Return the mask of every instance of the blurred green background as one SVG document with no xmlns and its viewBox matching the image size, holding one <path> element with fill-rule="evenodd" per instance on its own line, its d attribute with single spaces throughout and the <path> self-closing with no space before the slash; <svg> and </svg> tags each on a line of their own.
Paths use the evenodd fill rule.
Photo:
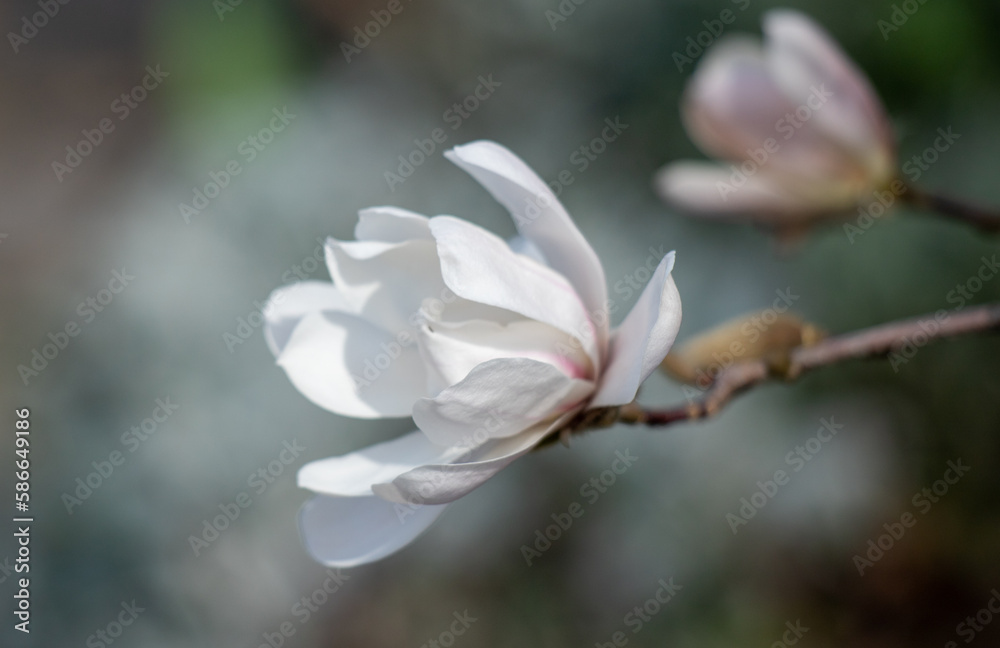
<svg viewBox="0 0 1000 648">
<path fill-rule="evenodd" d="M 343 49 L 387 2 L 373 0 L 69 2 L 29 39 L 0 53 L 5 90 L 0 106 L 3 199 L 0 221 L 0 391 L 3 395 L 0 494 L 13 493 L 14 408 L 32 411 L 33 633 L 15 633 L 9 612 L 0 628 L 3 645 L 90 646 L 132 599 L 143 610 L 115 646 L 257 647 L 289 621 L 286 646 L 418 647 L 446 632 L 457 611 L 477 618 L 454 646 L 605 646 L 618 631 L 635 646 L 745 647 L 783 645 L 789 623 L 810 628 L 799 643 L 809 646 L 938 646 L 967 640 L 957 625 L 986 606 L 999 584 L 1000 340 L 982 337 L 932 344 L 894 372 L 888 361 L 847 364 L 745 395 L 714 421 L 656 431 L 615 427 L 531 454 L 455 505 L 416 544 L 383 562 L 345 572 L 348 580 L 306 621 L 293 608 L 328 576 L 300 547 L 295 516 L 308 495 L 295 487 L 294 473 L 304 462 L 353 450 L 412 429 L 409 421 L 371 422 L 339 418 L 305 401 L 274 363 L 258 327 L 239 345 L 229 338 L 296 266 L 318 280 L 328 275 L 309 261 L 320 237 L 351 238 L 358 208 L 383 204 L 461 216 L 509 237 L 514 225 L 490 196 L 437 152 L 391 191 L 384 174 L 435 128 L 445 128 L 448 146 L 486 137 L 508 145 L 548 180 L 571 168 L 576 179 L 560 196 L 603 260 L 612 286 L 644 264 L 650 246 L 677 250 L 676 280 L 685 306 L 681 339 L 740 313 L 772 304 L 778 290 L 793 290 L 797 311 L 834 333 L 950 307 L 945 296 L 997 251 L 997 242 L 955 224 L 900 210 L 851 243 L 837 225 L 819 230 L 794 253 L 782 253 L 754 227 L 687 220 L 656 200 L 650 177 L 669 160 L 701 156 L 682 131 L 676 104 L 692 66 L 679 70 L 673 57 L 728 7 L 738 18 L 725 32 L 756 32 L 770 1 L 562 1 L 567 20 L 550 23 L 558 0 L 401 0 L 402 11 L 348 61 Z M 940 127 L 963 135 L 920 180 L 920 186 L 999 206 L 1000 4 L 990 2 L 930 0 L 887 38 L 879 26 L 900 2 L 787 2 L 817 18 L 871 77 L 893 117 L 904 159 L 930 145 Z M 844 427 L 735 535 L 725 520 L 831 418 Z M 196 557 L 188 539 L 244 490 L 253 504 Z M 853 559 L 908 510 L 918 522 L 861 576 Z M 973 468 L 924 515 L 911 499 L 958 458 Z M 528 567 L 521 551 L 575 501 L 586 512 Z M 27 385 L 17 370 L 72 320 L 82 329 Z M 583 172 L 569 158 L 616 116 L 629 127 Z M 626 448 L 639 459 L 593 504 L 579 490 Z M 242 171 L 188 223 L 179 209 L 233 159 Z M 637 632 L 626 616 L 671 577 L 683 589 Z M 294 439 L 307 450 L 259 493 L 247 480 Z M 52 166 L 106 117 L 115 125 L 76 167 L 58 177 Z M 445 113 L 490 75 L 500 86 L 454 130 Z M 69 513 L 66 498 L 115 450 L 125 460 Z M 157 398 L 180 406 L 132 451 L 120 437 L 154 413 Z M 98 294 L 122 268 L 135 278 L 88 322 L 77 306 Z M 113 102 L 142 82 L 148 65 L 168 74 L 122 119 Z M 283 108 L 296 117 L 249 161 L 245 142 Z M 25 0 L 0 6 L 4 32 L 19 33 L 39 5 Z M 640 399 L 666 405 L 684 399 L 680 388 L 654 375 Z M 999 618 L 972 637 L 982 647 L 1000 642 Z M 1000 298 L 1000 279 L 975 294 L 974 304 Z M 12 609 L 13 575 L 3 569 L 4 610 Z M 0 561 L 17 553 L 12 535 L 0 537 Z"/>
</svg>

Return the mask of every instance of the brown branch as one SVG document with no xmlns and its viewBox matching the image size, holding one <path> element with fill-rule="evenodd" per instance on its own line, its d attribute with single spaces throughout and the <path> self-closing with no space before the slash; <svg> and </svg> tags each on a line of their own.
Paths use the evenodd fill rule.
<svg viewBox="0 0 1000 648">
<path fill-rule="evenodd" d="M 846 360 L 881 356 L 898 351 L 909 345 L 921 347 L 935 339 L 956 337 L 966 334 L 1000 329 L 1000 303 L 971 307 L 958 312 L 948 312 L 939 317 L 932 314 L 920 318 L 884 324 L 859 331 L 828 338 L 811 346 L 800 346 L 790 351 L 784 362 L 778 363 L 759 360 L 740 362 L 722 370 L 701 398 L 669 409 L 661 410 L 645 410 L 635 403 L 620 407 L 617 420 L 625 423 L 652 426 L 665 426 L 680 422 L 705 418 L 715 414 L 737 395 L 757 385 L 772 379 L 793 380 L 806 372 Z"/>
<path fill-rule="evenodd" d="M 901 195 L 902 200 L 913 207 L 943 214 L 968 224 L 984 232 L 996 233 L 1000 231 L 1000 211 L 987 209 L 957 201 L 951 198 L 930 193 L 918 188 L 911 184 L 907 184 L 906 189 Z"/>
</svg>

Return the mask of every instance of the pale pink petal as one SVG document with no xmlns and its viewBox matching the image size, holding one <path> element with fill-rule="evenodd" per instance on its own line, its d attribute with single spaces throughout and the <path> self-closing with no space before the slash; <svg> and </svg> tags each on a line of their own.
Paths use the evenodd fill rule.
<svg viewBox="0 0 1000 648">
<path fill-rule="evenodd" d="M 712 155 L 737 163 L 751 159 L 758 165 L 773 171 L 817 177 L 858 175 L 856 159 L 841 148 L 811 121 L 797 121 L 795 113 L 800 104 L 787 97 L 775 81 L 759 44 L 744 38 L 733 37 L 720 42 L 706 55 L 689 83 L 682 104 L 682 114 L 688 133 L 701 148 Z"/>
<path fill-rule="evenodd" d="M 793 102 L 799 105 L 812 101 L 815 107 L 818 96 L 824 101 L 809 119 L 853 152 L 870 172 L 877 175 L 891 173 L 894 155 L 893 133 L 884 109 L 866 76 L 843 52 L 827 32 L 802 13 L 791 10 L 772 10 L 765 14 L 763 24 L 766 37 L 766 52 L 768 64 L 776 82 Z"/>
<path fill-rule="evenodd" d="M 717 164 L 697 162 L 677 162 L 669 165 L 657 173 L 654 183 L 659 194 L 666 200 L 683 210 L 705 215 L 712 215 L 737 220 L 748 216 L 769 224 L 779 224 L 799 221 L 804 216 L 817 211 L 823 207 L 810 200 L 808 195 L 798 195 L 784 186 L 768 179 L 768 173 L 759 173 L 749 177 L 740 184 L 741 178 L 734 178 L 732 169 Z M 851 204 L 851 196 L 847 196 L 847 207 Z"/>
</svg>

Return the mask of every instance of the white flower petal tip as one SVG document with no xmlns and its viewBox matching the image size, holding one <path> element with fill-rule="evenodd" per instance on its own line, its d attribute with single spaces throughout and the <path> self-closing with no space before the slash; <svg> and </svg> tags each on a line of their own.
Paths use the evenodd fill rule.
<svg viewBox="0 0 1000 648">
<path fill-rule="evenodd" d="M 682 313 L 680 297 L 672 276 L 676 253 L 670 251 L 662 260 L 634 306 L 612 336 L 610 362 L 590 406 L 597 407 L 625 405 L 633 400 L 641 384 L 657 368 L 672 346 L 680 327 Z"/>
<path fill-rule="evenodd" d="M 300 468 L 297 477 L 298 486 L 322 494 L 336 496 L 369 496 L 373 494 L 372 485 L 391 481 L 401 474 L 425 464 L 446 462 L 460 455 L 461 451 L 433 444 L 420 430 L 415 432 L 344 455 L 313 461 Z"/>
<path fill-rule="evenodd" d="M 385 558 L 416 538 L 440 513 L 444 505 L 471 492 L 589 408 L 628 402 L 671 345 L 680 319 L 679 299 L 672 279 L 673 253 L 665 256 L 626 320 L 612 334 L 606 317 L 609 304 L 604 271 L 597 256 L 545 182 L 508 149 L 491 142 L 474 142 L 446 152 L 449 158 L 478 181 L 510 211 L 521 235 L 511 244 L 474 224 L 449 216 L 428 217 L 391 206 L 362 210 L 353 241 L 328 240 L 324 249 L 332 283 L 308 282 L 274 292 L 266 318 L 266 341 L 294 386 L 308 399 L 333 413 L 360 418 L 413 417 L 420 431 L 349 454 L 311 462 L 299 470 L 299 485 L 318 494 L 300 513 L 302 536 L 309 553 L 325 565 L 347 567 Z"/>
<path fill-rule="evenodd" d="M 689 82 L 682 105 L 685 126 L 691 139 L 706 153 L 721 160 L 718 166 L 678 163 L 667 166 L 656 177 L 659 195 L 688 213 L 716 215 L 731 219 L 744 218 L 785 230 L 791 224 L 843 217 L 894 180 L 896 172 L 895 142 L 889 119 L 869 81 L 821 27 L 803 14 L 792 10 L 774 10 L 764 15 L 764 44 L 741 37 L 725 38 L 705 55 Z"/>
<path fill-rule="evenodd" d="M 307 552 L 317 561 L 330 567 L 347 568 L 374 562 L 390 556 L 407 546 L 425 532 L 444 510 L 446 506 L 425 506 L 392 503 L 373 495 L 365 497 L 344 497 L 318 496 L 305 503 L 299 514 L 300 533 Z"/>
</svg>

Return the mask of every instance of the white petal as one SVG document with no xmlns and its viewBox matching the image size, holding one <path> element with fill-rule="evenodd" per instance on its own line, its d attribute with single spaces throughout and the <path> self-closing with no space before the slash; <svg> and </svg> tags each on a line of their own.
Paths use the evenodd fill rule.
<svg viewBox="0 0 1000 648">
<path fill-rule="evenodd" d="M 549 265 L 547 261 L 539 248 L 528 239 L 520 235 L 516 235 L 507 240 L 508 245 L 514 252 L 528 257 L 544 265 Z"/>
<path fill-rule="evenodd" d="M 437 240 L 442 272 L 445 284 L 460 297 L 515 312 L 527 317 L 553 326 L 572 335 L 581 341 L 595 365 L 601 364 L 597 351 L 600 338 L 583 302 L 570 283 L 559 273 L 527 257 L 514 253 L 502 239 L 473 224 L 448 216 L 439 216 L 431 219 L 431 230 Z"/>
<path fill-rule="evenodd" d="M 665 256 L 633 308 L 619 327 L 613 332 L 609 363 L 591 407 L 614 406 L 627 404 L 633 400 L 642 382 L 656 369 L 671 347 L 679 329 L 681 318 L 681 306 L 679 294 L 670 273 L 674 262 L 674 252 Z"/>
<path fill-rule="evenodd" d="M 414 405 L 413 418 L 418 427 L 436 444 L 454 447 L 473 448 L 492 438 L 508 437 L 517 434 L 542 421 L 550 420 L 580 406 L 593 389 L 593 382 L 571 378 L 551 364 L 523 358 L 509 358 L 488 361 L 475 367 L 464 380 L 446 389 L 433 399 L 423 398 Z"/>
<path fill-rule="evenodd" d="M 409 416 L 413 402 L 426 394 L 426 375 L 415 343 L 401 344 L 393 336 L 363 319 L 349 314 L 329 312 L 305 316 L 295 328 L 277 361 L 285 370 L 296 388 L 317 405 L 339 414 L 362 418 L 393 417 Z"/>
<path fill-rule="evenodd" d="M 394 502 L 411 502 L 417 504 L 445 504 L 463 496 L 484 483 L 516 459 L 531 451 L 541 440 L 554 431 L 559 429 L 575 415 L 578 411 L 569 411 L 553 423 L 541 423 L 532 428 L 512 437 L 491 440 L 475 448 L 462 458 L 446 464 L 426 465 L 403 474 L 390 483 L 377 485 L 372 488 L 379 496 Z"/>
<path fill-rule="evenodd" d="M 461 455 L 462 450 L 434 445 L 423 432 L 415 431 L 396 439 L 371 446 L 345 455 L 327 458 L 308 463 L 299 470 L 297 478 L 299 487 L 308 489 L 318 493 L 335 496 L 364 496 L 373 494 L 371 487 L 374 483 L 388 482 L 408 471 L 425 464 L 446 462 Z"/>
<path fill-rule="evenodd" d="M 723 218 L 737 219 L 750 218 L 771 225 L 793 224 L 807 218 L 812 214 L 834 212 L 850 208 L 857 198 L 852 185 L 825 180 L 811 181 L 800 179 L 794 183 L 779 181 L 775 173 L 761 171 L 743 181 L 739 178 L 734 179 L 734 170 L 717 164 L 698 162 L 677 162 L 669 165 L 658 172 L 654 180 L 657 191 L 666 200 L 685 210 L 704 215 L 717 215 Z"/>
<path fill-rule="evenodd" d="M 359 497 L 342 497 L 316 496 L 304 505 L 299 515 L 300 531 L 306 548 L 314 559 L 328 566 L 346 568 L 377 561 L 398 551 L 416 539 L 433 523 L 446 507 L 395 504 L 375 496 Z"/>
<path fill-rule="evenodd" d="M 593 379 L 595 370 L 591 361 L 578 340 L 564 332 L 537 321 L 521 319 L 505 324 L 481 320 L 451 323 L 429 319 L 417 334 L 421 352 L 428 369 L 431 394 L 464 379 L 474 367 L 486 361 L 501 358 L 527 358 L 557 366 L 567 375 L 574 378 Z"/>
<path fill-rule="evenodd" d="M 833 137 L 852 149 L 862 162 L 868 164 L 871 172 L 877 174 L 892 173 L 894 152 L 893 135 L 885 110 L 867 78 L 843 52 L 827 32 L 802 13 L 791 10 L 772 10 L 765 14 L 763 25 L 767 37 L 766 50 L 768 63 L 774 77 L 786 95 L 799 105 L 822 94 L 823 103 L 810 117 Z"/>
<path fill-rule="evenodd" d="M 446 151 L 445 156 L 470 174 L 492 194 L 512 215 L 520 234 L 538 248 L 550 267 L 565 276 L 583 300 L 587 310 L 599 324 L 602 350 L 607 340 L 607 318 L 599 315 L 607 310 L 607 289 L 604 271 L 598 257 L 547 184 L 523 161 L 505 147 L 490 141 L 477 141 Z"/>
<path fill-rule="evenodd" d="M 418 311 L 423 300 L 428 297 L 437 297 L 446 291 L 442 279 L 436 246 L 433 240 L 411 240 L 401 243 L 391 243 L 371 241 L 343 242 L 330 238 L 326 244 L 327 263 L 335 284 L 357 313 L 393 334 L 412 329 L 411 319 Z"/>
<path fill-rule="evenodd" d="M 420 214 L 404 209 L 388 206 L 365 208 L 359 212 L 359 221 L 355 229 L 355 236 L 360 241 L 378 241 L 390 243 L 401 243 L 410 240 L 432 240 L 428 225 L 428 218 Z"/>
<path fill-rule="evenodd" d="M 305 281 L 280 288 L 272 292 L 263 310 L 264 320 L 264 336 L 269 348 L 275 356 L 279 356 L 295 327 L 304 316 L 314 312 L 333 311 L 347 312 L 349 308 L 347 301 L 339 291 L 330 282 Z"/>
</svg>

